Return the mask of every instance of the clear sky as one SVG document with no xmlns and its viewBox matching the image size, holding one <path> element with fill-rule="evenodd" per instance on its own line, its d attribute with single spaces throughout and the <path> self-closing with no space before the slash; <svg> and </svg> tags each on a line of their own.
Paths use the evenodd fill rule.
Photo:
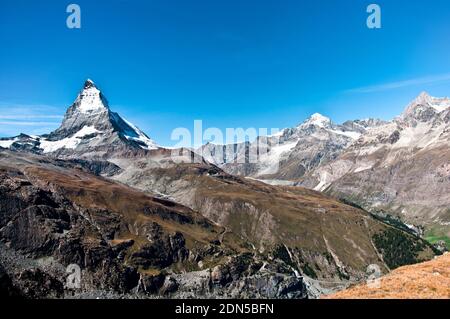
<svg viewBox="0 0 450 319">
<path fill-rule="evenodd" d="M 410 100 L 424 90 L 435 96 L 450 96 L 450 2 L 446 0 L 314 0 L 161 0 L 47 1 L 0 0 L 0 136 L 16 135 L 21 132 L 32 134 L 45 133 L 57 127 L 67 107 L 72 103 L 86 78 L 92 78 L 105 93 L 112 109 L 137 125 L 161 145 L 171 145 L 170 134 L 177 127 L 193 128 L 193 120 L 202 119 L 205 127 L 283 128 L 295 126 L 316 111 L 328 116 L 335 122 L 358 118 L 375 117 L 389 119 L 399 114 Z M 368 30 L 366 7 L 372 2 L 378 3 L 382 10 L 382 29 Z M 68 29 L 66 25 L 66 6 L 75 2 L 81 6 L 81 30 Z"/>
</svg>

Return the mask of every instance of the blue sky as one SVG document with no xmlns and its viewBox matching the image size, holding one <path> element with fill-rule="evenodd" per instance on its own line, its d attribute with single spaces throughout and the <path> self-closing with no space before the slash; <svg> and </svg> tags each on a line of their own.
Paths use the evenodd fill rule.
<svg viewBox="0 0 450 319">
<path fill-rule="evenodd" d="M 160 144 L 169 145 L 176 144 L 170 138 L 172 130 L 178 127 L 192 128 L 194 119 L 202 119 L 204 127 L 284 128 L 294 126 L 316 111 L 328 116 L 336 122 L 357 118 L 374 117 L 389 119 L 399 114 L 410 100 L 425 90 L 436 96 L 450 96 L 450 2 L 446 0 L 405 0 L 373 1 L 382 7 L 382 29 L 372 31 L 366 27 L 366 8 L 371 1 L 349 0 L 318 0 L 314 1 L 286 0 L 216 0 L 46 1 L 1 0 L 0 8 L 0 137 L 21 133 L 40 134 L 56 128 L 67 107 L 72 103 L 86 78 L 92 78 L 105 93 L 112 109 L 137 125 Z M 66 6 L 71 3 L 80 4 L 82 14 L 82 29 L 75 30 L 66 28 Z"/>
</svg>

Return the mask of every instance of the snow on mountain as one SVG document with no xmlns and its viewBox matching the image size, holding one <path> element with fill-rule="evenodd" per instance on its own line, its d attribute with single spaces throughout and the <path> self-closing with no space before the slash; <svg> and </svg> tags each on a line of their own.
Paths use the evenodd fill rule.
<svg viewBox="0 0 450 319">
<path fill-rule="evenodd" d="M 316 113 L 314 114 L 302 124 L 304 126 L 313 125 L 325 128 L 325 127 L 329 127 L 331 124 L 331 119 L 320 114 L 320 113 Z"/>
<path fill-rule="evenodd" d="M 450 98 L 446 97 L 445 98 L 439 99 L 433 101 L 432 106 L 438 113 L 440 113 L 450 108 Z"/>
<path fill-rule="evenodd" d="M 4 148 L 8 148 L 12 146 L 11 145 L 17 141 L 17 138 L 13 138 L 11 139 L 0 139 L 0 147 Z"/>
<path fill-rule="evenodd" d="M 424 92 L 411 102 L 400 116 L 389 122 L 369 128 L 355 142 L 351 144 L 334 159 L 317 167 L 303 176 L 300 185 L 319 190 L 329 192 L 333 195 L 346 198 L 363 206 L 368 209 L 385 209 L 398 212 L 408 221 L 415 223 L 437 223 L 448 222 L 448 207 L 450 207 L 450 163 L 450 100 L 446 98 L 435 98 Z"/>
<path fill-rule="evenodd" d="M 358 150 L 359 154 L 364 155 L 372 154 L 381 149 L 388 147 L 392 149 L 421 149 L 449 143 L 448 134 L 448 116 L 450 113 L 450 100 L 447 98 L 435 98 L 423 92 L 413 101 L 409 104 L 401 115 L 393 120 L 384 124 L 372 128 L 365 133 L 360 140 L 351 147 Z"/>
<path fill-rule="evenodd" d="M 88 79 L 85 84 L 84 88 L 78 97 L 79 102 L 78 109 L 83 113 L 89 113 L 101 111 L 106 107 L 105 103 L 102 98 L 100 90 L 97 88 L 92 80 Z"/>
<path fill-rule="evenodd" d="M 406 109 L 401 115 L 399 119 L 409 123 L 409 124 L 413 124 L 418 121 L 421 122 L 426 122 L 434 118 L 436 114 L 439 114 L 445 111 L 450 109 L 450 99 L 446 97 L 442 98 L 438 98 L 430 96 L 427 92 L 422 92 L 417 98 L 408 105 Z"/>
<path fill-rule="evenodd" d="M 422 92 L 415 100 L 410 103 L 405 112 L 407 114 L 421 106 L 426 107 L 430 107 L 432 108 L 438 113 L 442 112 L 450 108 L 450 98 L 446 97 L 434 97 L 430 96 L 427 92 Z"/>
<path fill-rule="evenodd" d="M 85 126 L 79 131 L 75 133 L 72 137 L 68 137 L 63 139 L 54 141 L 49 141 L 43 138 L 40 142 L 40 147 L 43 151 L 43 153 L 51 153 L 63 148 L 70 149 L 74 149 L 81 143 L 82 139 L 88 135 L 96 134 L 97 133 L 102 133 L 96 129 L 92 126 Z"/>
<path fill-rule="evenodd" d="M 287 142 L 276 145 L 272 147 L 268 153 L 262 155 L 259 159 L 259 163 L 260 167 L 257 175 L 261 175 L 276 174 L 279 168 L 279 164 L 282 160 L 287 158 L 290 151 L 297 145 L 297 141 L 290 141 L 292 142 Z"/>
<path fill-rule="evenodd" d="M 52 154 L 63 156 L 85 155 L 86 154 L 102 156 L 109 153 L 124 151 L 128 149 L 133 150 L 156 150 L 159 146 L 137 127 L 124 119 L 118 114 L 111 111 L 106 98 L 92 80 L 88 79 L 73 104 L 69 107 L 59 128 L 49 134 L 33 138 L 27 135 L 5 140 L 0 140 L 0 147 L 31 151 L 38 153 Z"/>
<path fill-rule="evenodd" d="M 350 131 L 336 130 L 331 129 L 330 132 L 348 137 L 353 140 L 357 140 L 361 135 L 361 133 L 357 132 Z"/>
<path fill-rule="evenodd" d="M 129 140 L 138 143 L 143 149 L 150 150 L 158 148 L 158 145 L 152 140 L 141 130 L 136 126 L 130 122 L 121 117 L 116 113 L 112 113 L 112 118 L 114 122 L 121 130 L 124 137 Z M 123 122 L 127 125 L 123 125 L 122 123 Z"/>
<path fill-rule="evenodd" d="M 337 157 L 340 152 L 354 142 L 370 127 L 380 125 L 385 122 L 375 120 L 349 121 L 341 125 L 334 124 L 331 119 L 318 113 L 316 113 L 296 127 L 284 129 L 277 133 L 266 137 L 258 137 L 255 142 L 224 145 L 207 144 L 196 150 L 198 154 L 203 155 L 205 159 L 219 166 L 229 173 L 262 179 L 288 180 L 297 179 L 315 167 Z"/>
</svg>

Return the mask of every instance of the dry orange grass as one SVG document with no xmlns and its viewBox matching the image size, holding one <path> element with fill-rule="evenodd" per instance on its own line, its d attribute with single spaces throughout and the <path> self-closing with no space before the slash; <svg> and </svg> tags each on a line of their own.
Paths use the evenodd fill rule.
<svg viewBox="0 0 450 319">
<path fill-rule="evenodd" d="M 381 283 L 380 288 L 370 288 L 367 284 L 362 284 L 329 296 L 323 296 L 327 299 L 450 299 L 450 252 L 431 261 L 409 266 L 402 267 L 381 278 Z"/>
</svg>

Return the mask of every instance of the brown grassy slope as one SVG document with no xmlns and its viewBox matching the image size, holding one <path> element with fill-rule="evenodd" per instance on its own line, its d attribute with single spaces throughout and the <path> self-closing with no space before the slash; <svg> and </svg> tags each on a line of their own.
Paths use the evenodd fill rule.
<svg viewBox="0 0 450 319">
<path fill-rule="evenodd" d="M 216 225 L 197 212 L 187 207 L 165 200 L 157 198 L 122 184 L 98 177 L 78 169 L 64 168 L 54 166 L 52 160 L 38 156 L 8 152 L 3 152 L 0 157 L 0 168 L 8 171 L 17 170 L 25 174 L 28 179 L 43 189 L 62 194 L 81 209 L 85 210 L 94 223 L 101 224 L 111 216 L 117 216 L 121 221 L 121 226 L 119 231 L 115 233 L 114 240 L 119 241 L 133 239 L 136 245 L 147 242 L 145 235 L 145 227 L 152 222 L 156 222 L 168 233 L 180 232 L 185 236 L 187 247 L 201 246 L 218 239 L 221 234 L 225 232 L 224 228 Z M 241 242 L 232 234 L 226 233 L 229 248 L 242 249 Z"/>
<path fill-rule="evenodd" d="M 330 197 L 314 191 L 299 187 L 290 187 L 272 186 L 256 181 L 232 176 L 213 166 L 204 164 L 181 164 L 153 165 L 151 159 L 143 159 L 116 178 L 134 187 L 147 191 L 156 190 L 171 196 L 178 202 L 200 212 L 209 219 L 228 228 L 258 249 L 268 250 L 278 245 L 285 245 L 294 250 L 302 250 L 301 256 L 314 268 L 318 262 L 323 273 L 330 272 L 321 258 L 333 255 L 336 262 L 343 265 L 350 273 L 364 272 L 369 264 L 378 264 L 384 269 L 379 253 L 374 246 L 372 237 L 390 227 L 374 219 L 367 213 L 359 209 L 342 203 Z M 419 261 L 427 260 L 433 256 L 432 250 L 426 248 Z"/>
<path fill-rule="evenodd" d="M 439 299 L 450 299 L 450 254 L 448 253 L 431 261 L 414 265 L 401 267 L 381 278 L 380 288 L 371 288 L 364 284 L 359 285 L 332 295 L 323 297 L 329 299 Z"/>
</svg>

